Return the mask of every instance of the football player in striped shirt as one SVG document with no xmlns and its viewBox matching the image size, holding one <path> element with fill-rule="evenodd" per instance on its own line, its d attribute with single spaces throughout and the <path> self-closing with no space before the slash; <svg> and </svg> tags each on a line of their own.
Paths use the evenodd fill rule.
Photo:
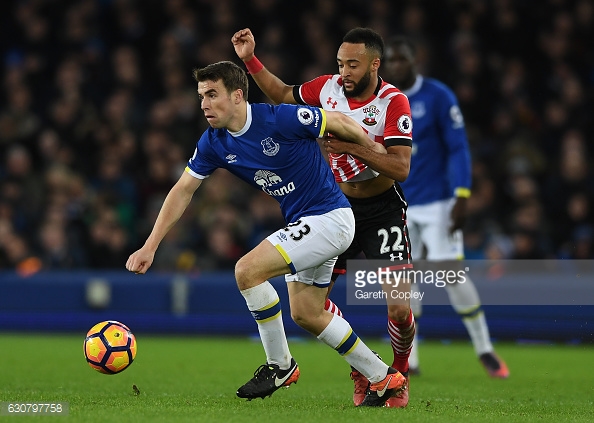
<svg viewBox="0 0 594 423">
<path fill-rule="evenodd" d="M 255 39 L 249 28 L 235 32 L 232 40 L 235 50 L 262 91 L 275 103 L 305 104 L 343 113 L 358 122 L 372 140 L 386 147 L 386 154 L 367 147 L 330 139 L 324 144 L 334 176 L 351 204 L 355 216 L 356 234 L 353 243 L 338 259 L 334 269 L 333 280 L 345 273 L 347 260 L 357 258 L 362 252 L 367 259 L 385 260 L 395 262 L 391 269 L 411 269 L 412 265 L 406 222 L 407 203 L 399 184 L 407 178 L 409 172 L 413 129 L 408 98 L 394 86 L 381 79 L 378 73 L 383 56 L 384 45 L 382 37 L 370 28 L 355 28 L 345 35 L 337 53 L 338 74 L 320 76 L 300 85 L 287 85 L 263 66 L 255 55 Z M 412 346 L 415 329 L 414 318 L 408 301 L 388 305 L 387 325 L 393 352 L 393 366 L 407 377 L 406 388 L 386 402 L 387 407 L 399 408 L 408 405 L 408 359 Z M 354 383 L 353 401 L 356 405 L 363 401 L 369 382 L 355 366 L 350 373 Z M 326 308 L 340 314 L 340 310 L 328 299 Z"/>
</svg>

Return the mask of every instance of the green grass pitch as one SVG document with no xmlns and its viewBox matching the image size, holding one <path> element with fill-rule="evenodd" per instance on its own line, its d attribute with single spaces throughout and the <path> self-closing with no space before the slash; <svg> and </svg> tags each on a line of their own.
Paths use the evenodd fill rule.
<svg viewBox="0 0 594 423">
<path fill-rule="evenodd" d="M 341 422 L 401 421 L 406 422 L 594 422 L 594 347 L 590 345 L 531 345 L 497 344 L 497 351 L 507 360 L 512 376 L 507 380 L 490 380 L 477 360 L 469 342 L 425 342 L 421 343 L 422 375 L 411 380 L 411 399 L 407 409 L 359 409 L 352 405 L 352 385 L 347 364 L 338 354 L 312 338 L 290 341 L 291 350 L 301 368 L 301 378 L 296 385 L 278 391 L 270 398 L 247 401 L 235 397 L 235 390 L 250 378 L 253 372 L 265 359 L 260 342 L 244 338 L 161 337 L 137 334 L 138 354 L 130 368 L 117 375 L 103 375 L 87 367 L 82 349 L 84 335 L 0 334 L 0 402 L 69 402 L 69 415 L 58 417 L 38 416 L 0 417 L 0 421 L 147 422 Z M 389 343 L 373 339 L 367 343 L 385 357 L 390 355 Z M 133 384 L 139 388 L 140 394 L 134 395 Z"/>
</svg>

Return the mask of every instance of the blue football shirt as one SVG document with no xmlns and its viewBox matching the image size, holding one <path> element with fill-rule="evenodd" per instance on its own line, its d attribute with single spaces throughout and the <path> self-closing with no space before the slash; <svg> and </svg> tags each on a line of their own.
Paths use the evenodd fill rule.
<svg viewBox="0 0 594 423">
<path fill-rule="evenodd" d="M 195 177 L 202 179 L 207 177 L 218 168 L 224 168 L 256 188 L 274 197 L 280 204 L 281 211 L 287 223 L 294 222 L 303 216 L 323 214 L 335 209 L 350 207 L 348 201 L 335 181 L 330 168 L 324 158 L 316 140 L 324 134 L 326 125 L 326 116 L 322 108 L 284 104 L 278 105 L 247 103 L 247 122 L 239 132 L 210 128 L 205 131 L 198 142 L 194 154 L 188 163 L 186 170 Z"/>
<path fill-rule="evenodd" d="M 409 90 L 403 91 L 409 99 L 414 131 L 410 172 L 408 178 L 401 185 L 409 206 L 429 203 L 454 197 L 454 193 L 457 188 L 471 189 L 471 161 L 463 117 L 454 94 L 446 85 L 434 79 L 418 76 L 416 82 Z"/>
</svg>

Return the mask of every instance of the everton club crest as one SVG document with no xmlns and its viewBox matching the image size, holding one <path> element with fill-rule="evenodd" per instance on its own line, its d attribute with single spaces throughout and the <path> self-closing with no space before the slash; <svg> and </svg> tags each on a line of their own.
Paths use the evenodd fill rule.
<svg viewBox="0 0 594 423">
<path fill-rule="evenodd" d="M 278 143 L 274 142 L 272 138 L 270 137 L 269 137 L 261 141 L 261 143 L 263 147 L 263 153 L 267 155 L 268 156 L 275 156 L 278 152 L 280 148 L 280 146 Z"/>
</svg>

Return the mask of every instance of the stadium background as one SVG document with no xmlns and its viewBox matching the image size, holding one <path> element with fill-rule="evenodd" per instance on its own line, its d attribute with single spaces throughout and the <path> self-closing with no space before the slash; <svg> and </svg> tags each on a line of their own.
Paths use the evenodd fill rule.
<svg viewBox="0 0 594 423">
<path fill-rule="evenodd" d="M 150 274 L 141 280 L 122 271 L 127 257 L 145 239 L 168 189 L 176 181 L 206 124 L 198 105 L 191 68 L 222 60 L 237 60 L 229 39 L 236 30 L 249 26 L 256 35 L 258 57 L 287 83 L 298 83 L 323 73 L 336 73 L 335 55 L 343 34 L 354 26 L 371 26 L 385 37 L 406 33 L 419 43 L 423 73 L 443 80 L 457 92 L 465 118 L 473 156 L 473 195 L 469 202 L 470 216 L 465 229 L 466 255 L 471 259 L 592 259 L 594 178 L 592 168 L 594 53 L 594 5 L 590 0 L 360 1 L 302 1 L 288 5 L 279 0 L 234 1 L 182 0 L 25 0 L 0 3 L 0 272 L 0 329 L 85 330 L 102 317 L 117 318 L 148 331 L 170 327 L 167 322 L 179 321 L 182 332 L 243 331 L 236 318 L 255 326 L 235 290 L 231 269 L 238 258 L 283 223 L 274 200 L 249 188 L 224 171 L 217 171 L 198 192 L 187 212 L 162 243 Z M 587 325 L 594 315 L 590 307 L 534 308 L 513 311 L 494 308 L 488 311 L 493 335 L 504 338 L 548 336 L 593 341 Z M 447 307 L 427 311 L 423 336 L 443 336 L 443 328 L 453 325 L 447 336 L 465 336 L 464 328 Z M 86 296 L 103 282 L 110 288 L 111 302 L 103 306 L 91 303 Z M 229 316 L 229 325 L 216 326 L 208 315 L 217 304 L 219 313 Z M 267 101 L 255 84 L 251 84 L 250 101 Z M 371 333 L 385 326 L 369 319 L 363 326 Z M 184 309 L 176 295 L 188 300 Z"/>
</svg>

